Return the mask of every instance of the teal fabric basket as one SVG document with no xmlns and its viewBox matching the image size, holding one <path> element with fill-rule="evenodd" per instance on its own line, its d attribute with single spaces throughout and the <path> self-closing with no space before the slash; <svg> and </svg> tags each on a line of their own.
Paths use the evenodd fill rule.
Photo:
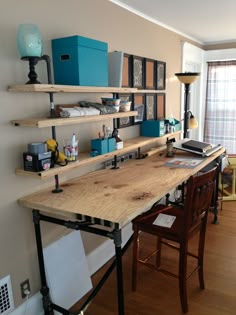
<svg viewBox="0 0 236 315">
<path fill-rule="evenodd" d="M 54 75 L 55 84 L 70 85 L 93 86 L 108 86 L 108 44 L 100 41 L 76 35 L 76 36 L 65 37 L 52 40 L 52 51 Z"/>
</svg>

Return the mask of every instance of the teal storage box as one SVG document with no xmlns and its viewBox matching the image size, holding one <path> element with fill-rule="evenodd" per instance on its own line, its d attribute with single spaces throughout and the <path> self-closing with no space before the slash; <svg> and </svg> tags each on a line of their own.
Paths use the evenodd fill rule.
<svg viewBox="0 0 236 315">
<path fill-rule="evenodd" d="M 52 40 L 52 54 L 54 73 L 54 78 L 55 84 L 70 85 L 93 86 L 108 86 L 108 45 L 107 43 L 77 35 L 75 36 L 65 37 Z"/>
<path fill-rule="evenodd" d="M 91 142 L 91 149 L 92 151 L 96 150 L 98 153 L 98 155 L 100 155 L 108 153 L 108 143 L 107 139 L 102 139 L 98 138 L 96 139 L 92 139 Z"/>
<path fill-rule="evenodd" d="M 107 139 L 108 145 L 108 152 L 112 152 L 115 151 L 116 147 L 116 139 L 114 138 L 109 138 Z"/>
<path fill-rule="evenodd" d="M 163 120 L 147 120 L 142 122 L 141 130 L 141 134 L 142 136 L 151 137 L 159 137 L 164 135 L 165 133 L 165 121 Z"/>
</svg>

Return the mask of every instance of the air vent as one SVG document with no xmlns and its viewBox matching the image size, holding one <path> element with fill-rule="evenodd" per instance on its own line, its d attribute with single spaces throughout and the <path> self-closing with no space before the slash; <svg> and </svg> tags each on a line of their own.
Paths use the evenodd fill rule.
<svg viewBox="0 0 236 315">
<path fill-rule="evenodd" d="M 2 315 L 6 315 L 10 313 L 14 308 L 14 305 L 12 291 L 10 275 L 6 277 L 1 279 L 0 282 L 0 314 Z"/>
</svg>

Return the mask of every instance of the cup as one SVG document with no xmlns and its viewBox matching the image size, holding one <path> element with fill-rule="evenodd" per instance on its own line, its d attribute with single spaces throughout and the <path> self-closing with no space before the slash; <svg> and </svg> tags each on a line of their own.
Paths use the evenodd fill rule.
<svg viewBox="0 0 236 315">
<path fill-rule="evenodd" d="M 78 160 L 78 140 L 75 140 L 72 146 L 71 139 L 69 140 L 64 140 L 63 146 L 63 150 L 66 157 L 69 162 Z"/>
</svg>

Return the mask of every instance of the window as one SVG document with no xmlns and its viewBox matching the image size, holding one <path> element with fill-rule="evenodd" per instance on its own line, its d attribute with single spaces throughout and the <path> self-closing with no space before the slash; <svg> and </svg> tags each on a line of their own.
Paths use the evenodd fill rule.
<svg viewBox="0 0 236 315">
<path fill-rule="evenodd" d="M 208 65 L 207 84 L 206 105 L 205 121 L 204 140 L 214 144 L 220 144 L 224 146 L 229 154 L 236 154 L 236 61 L 219 61 L 217 62 L 209 62 Z"/>
</svg>

